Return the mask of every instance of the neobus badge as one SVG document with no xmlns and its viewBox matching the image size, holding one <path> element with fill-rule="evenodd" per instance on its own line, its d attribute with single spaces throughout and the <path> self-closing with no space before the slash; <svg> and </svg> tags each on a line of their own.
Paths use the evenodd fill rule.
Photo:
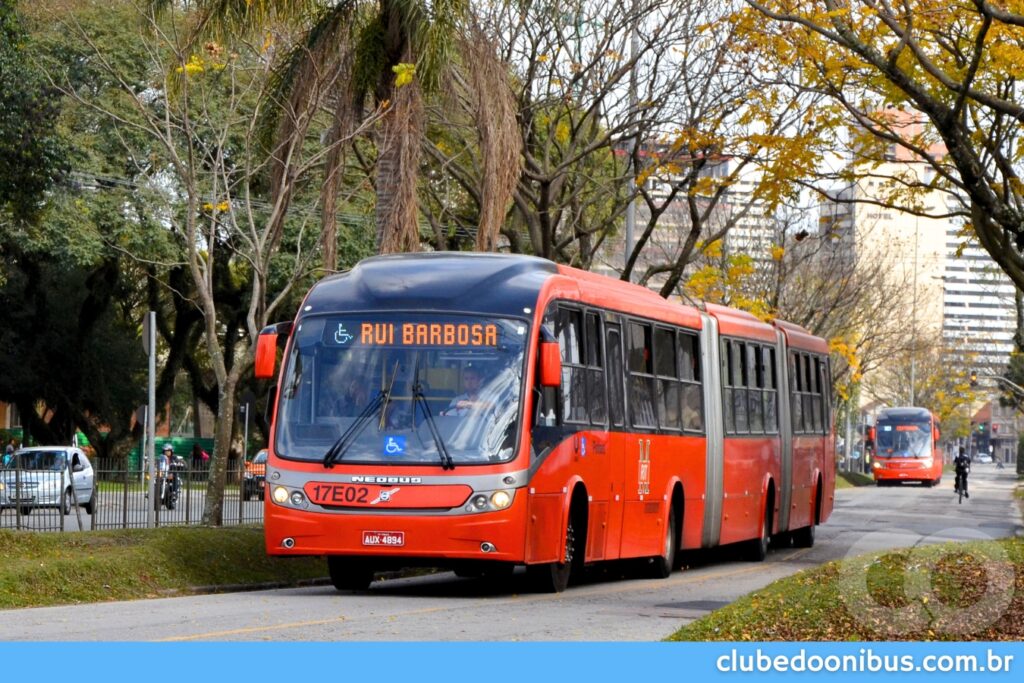
<svg viewBox="0 0 1024 683">
<path fill-rule="evenodd" d="M 375 476 L 353 475 L 350 482 L 357 483 L 388 484 L 415 484 L 422 483 L 422 477 L 394 476 Z"/>
</svg>

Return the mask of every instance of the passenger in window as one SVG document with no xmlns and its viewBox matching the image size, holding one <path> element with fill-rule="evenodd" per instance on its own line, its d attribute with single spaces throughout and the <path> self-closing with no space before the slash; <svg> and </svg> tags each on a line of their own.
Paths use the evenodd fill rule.
<svg viewBox="0 0 1024 683">
<path fill-rule="evenodd" d="M 694 431 L 699 431 L 703 429 L 703 421 L 701 411 L 701 400 L 698 386 L 689 386 L 684 388 L 683 403 L 683 425 L 684 429 Z"/>
</svg>

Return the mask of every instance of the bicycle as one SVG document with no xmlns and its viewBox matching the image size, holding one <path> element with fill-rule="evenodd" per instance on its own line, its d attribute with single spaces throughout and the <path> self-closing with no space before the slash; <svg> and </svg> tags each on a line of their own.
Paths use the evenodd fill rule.
<svg viewBox="0 0 1024 683">
<path fill-rule="evenodd" d="M 965 496 L 969 498 L 969 494 L 962 485 L 962 480 L 966 477 L 966 473 L 957 473 L 955 480 L 955 491 L 958 495 L 958 504 L 962 504 L 963 499 Z"/>
</svg>

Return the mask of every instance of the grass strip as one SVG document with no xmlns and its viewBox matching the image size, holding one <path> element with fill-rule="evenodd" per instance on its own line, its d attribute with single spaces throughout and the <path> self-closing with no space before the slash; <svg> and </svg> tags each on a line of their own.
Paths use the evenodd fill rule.
<svg viewBox="0 0 1024 683">
<path fill-rule="evenodd" d="M 996 541 L 944 544 L 869 554 L 826 564 L 777 581 L 687 625 L 667 639 L 675 641 L 921 641 L 942 640 L 1019 641 L 1024 639 L 1024 539 L 1013 538 Z"/>
<path fill-rule="evenodd" d="M 164 527 L 166 528 L 59 533 L 35 533 L 0 530 L 0 608 L 16 608 L 159 597 L 172 593 L 234 588 L 266 584 L 293 585 L 327 576 L 326 565 L 321 558 L 281 559 L 265 555 L 262 529 L 254 527 L 213 528 L 193 527 Z"/>
<path fill-rule="evenodd" d="M 874 485 L 874 480 L 870 475 L 854 472 L 837 472 L 836 485 L 837 489 Z"/>
</svg>

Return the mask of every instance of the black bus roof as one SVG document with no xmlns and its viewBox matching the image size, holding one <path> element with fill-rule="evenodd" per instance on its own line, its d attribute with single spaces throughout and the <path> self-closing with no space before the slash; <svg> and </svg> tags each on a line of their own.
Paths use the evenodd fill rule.
<svg viewBox="0 0 1024 683">
<path fill-rule="evenodd" d="M 370 311 L 382 309 L 465 311 L 500 316 L 522 316 L 532 312 L 544 281 L 558 272 L 554 262 L 532 256 L 481 253 L 436 252 L 380 256 L 365 259 L 348 271 L 326 278 L 313 286 L 303 306 L 303 314 L 331 313 L 347 311 Z"/>
<path fill-rule="evenodd" d="M 921 421 L 930 420 L 932 416 L 928 409 L 917 407 L 895 407 L 882 409 L 877 416 L 877 420 L 892 420 L 896 421 L 905 420 L 910 420 Z"/>
</svg>

